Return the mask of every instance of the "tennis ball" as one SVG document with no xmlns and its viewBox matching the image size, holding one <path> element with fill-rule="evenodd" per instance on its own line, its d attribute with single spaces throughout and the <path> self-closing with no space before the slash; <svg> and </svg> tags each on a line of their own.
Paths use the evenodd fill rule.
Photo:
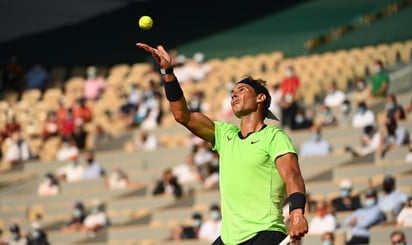
<svg viewBox="0 0 412 245">
<path fill-rule="evenodd" d="M 153 21 L 151 17 L 149 16 L 142 16 L 139 20 L 139 27 L 143 30 L 147 30 L 151 29 L 153 25 Z"/>
</svg>

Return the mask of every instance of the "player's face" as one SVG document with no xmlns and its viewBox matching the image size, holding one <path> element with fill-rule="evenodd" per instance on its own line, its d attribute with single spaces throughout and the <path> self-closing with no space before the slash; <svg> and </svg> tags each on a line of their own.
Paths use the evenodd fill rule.
<svg viewBox="0 0 412 245">
<path fill-rule="evenodd" d="M 257 109 L 257 96 L 254 90 L 251 86 L 248 85 L 243 83 L 240 83 L 235 85 L 232 91 L 231 96 L 231 104 L 233 113 L 238 117 L 249 114 L 250 112 L 258 110 Z"/>
</svg>

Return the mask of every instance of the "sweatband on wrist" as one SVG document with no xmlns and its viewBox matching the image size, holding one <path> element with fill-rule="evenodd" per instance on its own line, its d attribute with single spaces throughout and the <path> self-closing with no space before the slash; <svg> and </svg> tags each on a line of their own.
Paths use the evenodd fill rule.
<svg viewBox="0 0 412 245">
<path fill-rule="evenodd" d="M 303 212 L 304 213 L 306 201 L 306 197 L 303 193 L 297 192 L 293 193 L 289 196 L 289 213 L 294 210 L 297 209 L 301 208 Z"/>
<path fill-rule="evenodd" d="M 183 92 L 177 79 L 172 80 L 174 81 L 169 82 L 165 82 L 164 86 L 166 98 L 170 101 L 176 101 L 180 99 L 183 95 Z"/>
</svg>

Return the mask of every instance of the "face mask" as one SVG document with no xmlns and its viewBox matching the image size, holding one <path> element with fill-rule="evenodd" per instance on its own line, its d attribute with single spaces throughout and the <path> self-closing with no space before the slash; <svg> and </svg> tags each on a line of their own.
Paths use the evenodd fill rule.
<svg viewBox="0 0 412 245">
<path fill-rule="evenodd" d="M 349 106 L 347 104 L 343 104 L 341 108 L 341 110 L 344 114 L 345 113 L 349 112 Z"/>
<path fill-rule="evenodd" d="M 286 72 L 287 77 L 292 77 L 294 74 L 292 70 L 290 69 L 289 68 Z"/>
<path fill-rule="evenodd" d="M 17 241 L 20 237 L 19 233 L 15 232 L 13 232 L 12 235 L 13 240 L 16 240 Z"/>
<path fill-rule="evenodd" d="M 80 217 L 82 215 L 82 211 L 79 209 L 75 209 L 74 212 L 74 216 L 76 217 Z"/>
<path fill-rule="evenodd" d="M 97 208 L 92 208 L 91 213 L 95 214 L 99 213 L 99 209 Z"/>
<path fill-rule="evenodd" d="M 193 222 L 193 226 L 196 227 L 200 227 L 201 225 L 201 220 L 199 219 L 194 219 Z"/>
<path fill-rule="evenodd" d="M 385 104 L 385 106 L 386 110 L 391 110 L 395 108 L 395 104 L 393 102 L 389 102 Z"/>
<path fill-rule="evenodd" d="M 211 215 L 210 213 L 212 219 L 214 220 L 218 220 L 220 218 L 220 214 L 219 211 L 211 211 Z"/>
<path fill-rule="evenodd" d="M 378 65 L 377 64 L 374 68 L 376 73 L 377 72 L 378 73 L 382 71 L 382 68 Z"/>
<path fill-rule="evenodd" d="M 319 141 L 320 139 L 321 138 L 319 133 L 312 133 L 311 135 L 311 139 L 315 141 Z"/>
<path fill-rule="evenodd" d="M 333 245 L 333 241 L 331 240 L 326 240 L 322 241 L 321 245 Z"/>
<path fill-rule="evenodd" d="M 303 123 L 304 119 L 305 118 L 301 115 L 297 115 L 295 118 L 295 122 L 299 124 L 302 123 Z"/>
<path fill-rule="evenodd" d="M 371 198 L 367 198 L 365 201 L 365 205 L 366 207 L 370 207 L 374 205 L 375 203 L 375 199 Z"/>
<path fill-rule="evenodd" d="M 32 237 L 35 238 L 39 238 L 40 234 L 41 233 L 37 230 L 33 230 L 31 233 Z"/>
<path fill-rule="evenodd" d="M 348 198 L 350 194 L 350 190 L 348 189 L 342 189 L 341 192 L 341 197 L 346 198 L 347 196 Z"/>
<path fill-rule="evenodd" d="M 359 82 L 358 84 L 357 82 L 357 88 L 358 90 L 362 90 L 366 87 L 365 86 L 363 82 Z"/>
<path fill-rule="evenodd" d="M 45 177 L 44 182 L 46 185 L 50 185 L 52 182 L 50 178 L 46 178 Z"/>
<path fill-rule="evenodd" d="M 363 114 L 365 113 L 366 109 L 367 108 L 361 107 L 358 108 L 358 113 Z"/>
</svg>

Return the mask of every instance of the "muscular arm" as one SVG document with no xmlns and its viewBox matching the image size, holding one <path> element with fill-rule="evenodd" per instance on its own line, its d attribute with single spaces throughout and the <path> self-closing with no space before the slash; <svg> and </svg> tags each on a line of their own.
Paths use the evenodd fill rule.
<svg viewBox="0 0 412 245">
<path fill-rule="evenodd" d="M 212 120 L 205 115 L 200 113 L 193 113 L 189 111 L 186 100 L 183 95 L 181 98 L 175 101 L 169 101 L 171 110 L 176 121 L 184 126 L 188 129 L 194 134 L 203 139 L 212 143 L 214 143 L 214 124 Z M 151 54 L 153 58 L 157 61 L 162 69 L 166 70 L 172 66 L 172 61 L 170 56 L 163 46 L 158 46 L 155 48 L 143 43 L 137 43 L 136 45 Z M 172 82 L 177 78 L 173 73 L 164 75 L 165 83 Z"/>
<path fill-rule="evenodd" d="M 288 195 L 298 192 L 306 195 L 305 184 L 299 168 L 298 160 L 296 154 L 288 153 L 281 156 L 276 159 L 276 165 L 278 169 L 280 175 L 285 182 L 287 190 Z M 308 231 L 308 224 L 306 219 L 303 214 L 303 209 L 298 208 L 290 212 L 289 233 L 292 239 L 296 239 L 298 240 L 304 236 Z"/>
</svg>

